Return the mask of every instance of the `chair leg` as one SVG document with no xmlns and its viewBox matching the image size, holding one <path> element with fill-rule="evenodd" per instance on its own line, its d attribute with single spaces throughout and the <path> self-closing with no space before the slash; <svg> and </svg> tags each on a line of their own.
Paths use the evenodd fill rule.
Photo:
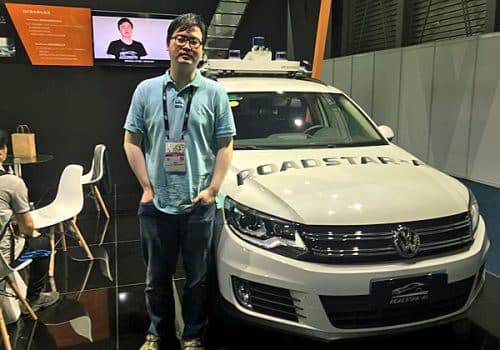
<svg viewBox="0 0 500 350">
<path fill-rule="evenodd" d="M 38 318 L 37 316 L 27 301 L 21 293 L 14 281 L 12 280 L 10 276 L 6 277 L 7 282 L 26 309 L 30 315 L 33 320 L 37 320 Z"/>
<path fill-rule="evenodd" d="M 104 212 L 106 217 L 109 219 L 110 217 L 108 210 L 97 186 L 93 185 L 92 186 L 94 189 L 94 191 L 97 196 L 97 198 Z"/>
<path fill-rule="evenodd" d="M 49 273 L 48 271 L 49 278 L 53 278 L 54 276 L 55 256 L 55 231 L 54 226 L 50 226 L 50 240 L 51 254 L 49 260 Z"/>
<path fill-rule="evenodd" d="M 99 202 L 97 198 L 97 195 L 95 191 L 94 185 L 89 186 L 91 187 L 92 197 L 94 201 L 96 208 L 97 212 L 100 212 L 101 210 L 101 208 Z"/>
<path fill-rule="evenodd" d="M 61 221 L 58 225 L 61 237 L 62 247 L 63 245 L 63 251 L 65 252 L 67 251 L 67 247 L 65 235 L 64 226 L 62 222 Z"/>
<path fill-rule="evenodd" d="M 3 343 L 4 349 L 7 350 L 12 350 L 12 347 L 11 347 L 9 335 L 6 326 L 5 321 L 3 317 L 3 313 L 1 307 L 0 309 L 0 331 Z"/>
<path fill-rule="evenodd" d="M 100 247 L 103 243 L 109 226 L 110 220 L 111 219 L 106 219 L 99 243 L 98 244 Z"/>
<path fill-rule="evenodd" d="M 81 246 L 82 246 L 86 253 L 88 257 L 88 258 L 93 260 L 94 258 L 82 234 L 75 222 L 75 220 L 70 220 L 70 222 L 79 240 Z"/>
</svg>

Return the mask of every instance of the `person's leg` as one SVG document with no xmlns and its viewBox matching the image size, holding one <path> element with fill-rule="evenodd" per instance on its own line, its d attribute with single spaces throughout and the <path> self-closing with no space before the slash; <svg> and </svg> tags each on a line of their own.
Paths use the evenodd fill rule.
<svg viewBox="0 0 500 350">
<path fill-rule="evenodd" d="M 155 208 L 153 203 L 141 204 L 138 211 L 140 224 L 141 241 L 144 260 L 146 267 L 146 281 L 145 294 L 146 308 L 151 322 L 148 331 L 149 334 L 160 337 L 165 341 L 176 336 L 174 323 L 175 317 L 175 311 L 171 279 L 175 272 L 179 246 L 178 248 L 177 218 L 173 215 L 168 215 L 161 212 Z"/>
<path fill-rule="evenodd" d="M 49 256 L 35 258 L 29 266 L 29 278 L 27 296 L 28 300 L 35 300 L 40 294 L 45 286 L 45 283 L 48 275 L 49 261 Z M 51 251 L 49 237 L 43 235 L 36 238 L 26 238 L 25 251 L 46 250 Z"/>
<path fill-rule="evenodd" d="M 27 298 L 33 311 L 37 311 L 41 309 L 52 305 L 59 301 L 60 296 L 57 291 L 53 291 L 43 292 L 48 275 L 49 262 L 50 258 L 47 256 L 40 255 L 33 258 L 33 260 L 29 266 L 28 288 L 27 293 Z M 45 250 L 50 252 L 50 239 L 43 235 L 36 238 L 26 238 L 25 251 Z M 25 314 L 29 313 L 26 308 L 22 307 L 21 312 Z"/>
<path fill-rule="evenodd" d="M 197 205 L 189 216 L 187 224 L 186 231 L 182 237 L 182 254 L 184 266 L 186 273 L 186 283 L 184 287 L 183 302 L 183 314 L 185 325 L 183 336 L 183 340 L 201 339 L 205 328 L 208 306 L 208 276 L 207 278 L 211 242 L 213 230 L 213 224 L 216 208 L 215 203 L 207 206 L 201 205 Z"/>
</svg>

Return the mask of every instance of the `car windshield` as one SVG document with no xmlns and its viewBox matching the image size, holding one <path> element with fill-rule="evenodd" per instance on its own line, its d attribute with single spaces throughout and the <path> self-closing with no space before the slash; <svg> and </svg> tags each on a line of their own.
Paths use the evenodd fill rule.
<svg viewBox="0 0 500 350">
<path fill-rule="evenodd" d="M 256 149 L 334 147 L 348 147 L 378 145 L 388 144 L 372 124 L 354 104 L 342 94 L 325 93 L 279 92 L 253 92 L 249 93 L 232 93 L 228 94 L 238 132 L 235 138 L 235 149 Z"/>
</svg>

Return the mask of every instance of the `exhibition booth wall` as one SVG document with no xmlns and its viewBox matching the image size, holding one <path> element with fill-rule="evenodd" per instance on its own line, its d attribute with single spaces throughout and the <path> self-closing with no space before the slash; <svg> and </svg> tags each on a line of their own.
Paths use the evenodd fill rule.
<svg viewBox="0 0 500 350">
<path fill-rule="evenodd" d="M 498 161 L 500 120 L 500 66 L 497 61 L 500 54 L 500 33 L 494 33 L 476 37 L 451 40 L 325 60 L 321 78 L 352 96 L 377 123 L 389 125 L 396 134 L 394 142 L 431 165 L 449 174 L 500 188 L 500 165 Z"/>
</svg>

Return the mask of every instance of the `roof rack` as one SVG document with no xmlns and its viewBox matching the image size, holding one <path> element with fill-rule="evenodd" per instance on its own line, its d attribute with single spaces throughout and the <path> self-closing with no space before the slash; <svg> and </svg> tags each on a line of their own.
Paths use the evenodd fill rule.
<svg viewBox="0 0 500 350">
<path fill-rule="evenodd" d="M 242 59 L 238 57 L 233 57 L 226 59 L 209 59 L 200 67 L 200 71 L 205 75 L 212 77 L 220 77 L 249 75 L 260 76 L 267 75 L 293 77 L 309 77 L 311 73 L 304 64 L 298 61 L 289 61 L 285 59 L 272 59 L 270 51 L 265 50 L 257 51 L 251 51 Z"/>
</svg>

